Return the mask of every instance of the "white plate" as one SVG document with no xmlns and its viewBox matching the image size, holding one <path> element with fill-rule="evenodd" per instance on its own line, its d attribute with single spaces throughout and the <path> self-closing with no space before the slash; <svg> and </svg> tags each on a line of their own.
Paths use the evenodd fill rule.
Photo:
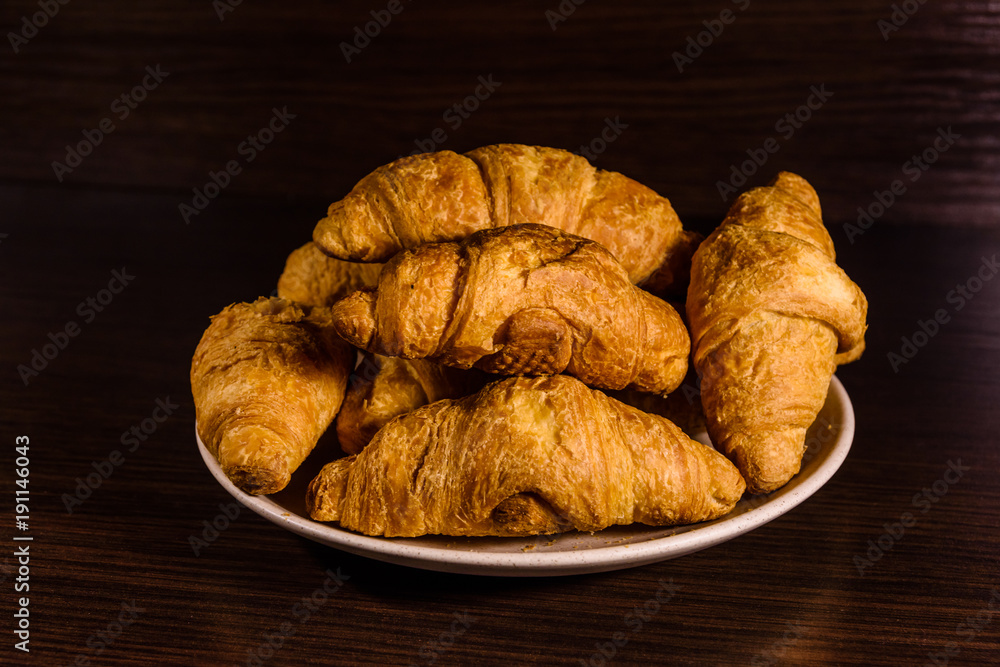
<svg viewBox="0 0 1000 667">
<path fill-rule="evenodd" d="M 309 539 L 347 552 L 402 565 L 446 572 L 502 576 L 552 576 L 616 570 L 683 556 L 740 536 L 788 512 L 820 489 L 837 471 L 849 452 L 855 429 L 854 413 L 849 397 L 838 379 L 833 377 L 825 404 L 807 436 L 808 445 L 800 473 L 782 488 L 768 495 L 745 496 L 729 515 L 713 521 L 681 527 L 659 528 L 638 525 L 609 528 L 593 534 L 577 532 L 533 538 L 460 538 L 437 536 L 414 538 L 384 538 L 364 536 L 309 519 L 304 504 L 305 488 L 322 465 L 338 454 L 321 451 L 326 448 L 339 453 L 335 443 L 320 444 L 306 463 L 297 471 L 286 489 L 270 496 L 252 496 L 233 486 L 195 432 L 201 454 L 212 475 L 239 502 L 272 522 Z M 708 445 L 706 432 L 690 435 Z"/>
</svg>

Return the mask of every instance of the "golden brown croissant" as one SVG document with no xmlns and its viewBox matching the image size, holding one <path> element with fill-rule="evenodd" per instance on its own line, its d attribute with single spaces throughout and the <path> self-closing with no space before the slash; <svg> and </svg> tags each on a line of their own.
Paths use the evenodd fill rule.
<svg viewBox="0 0 1000 667">
<path fill-rule="evenodd" d="M 769 187 L 753 189 L 739 197 L 718 229 L 706 239 L 694 256 L 687 306 L 692 337 L 694 366 L 702 378 L 702 401 L 712 442 L 735 461 L 752 492 L 767 492 L 784 485 L 800 468 L 806 431 L 822 407 L 835 366 L 857 358 L 863 350 L 867 302 L 861 291 L 836 264 L 833 243 L 823 224 L 817 194 L 804 178 L 782 171 Z"/>
<path fill-rule="evenodd" d="M 571 530 L 591 531 L 634 522 L 660 526 L 698 522 L 726 515 L 740 498 L 745 485 L 736 468 L 719 453 L 687 437 L 673 423 L 618 402 L 566 375 L 541 378 L 509 378 L 489 385 L 474 396 L 432 403 L 387 424 L 362 453 L 328 463 L 308 487 L 307 506 L 313 520 L 339 522 L 342 527 L 370 535 L 403 536 L 438 534 L 461 536 L 506 536 L 546 534 Z"/>
<path fill-rule="evenodd" d="M 277 296 L 302 304 L 318 306 L 330 306 L 344 296 L 362 288 L 375 287 L 382 264 L 348 262 L 332 258 L 322 253 L 313 242 L 309 242 L 291 253 L 287 259 L 285 268 L 279 279 L 277 286 Z"/>
<path fill-rule="evenodd" d="M 648 278 L 639 284 L 645 290 L 665 300 L 675 300 L 684 301 L 689 284 L 692 256 L 704 238 L 700 233 L 685 230 L 668 251 L 657 270 Z"/>
<path fill-rule="evenodd" d="M 679 427 L 687 434 L 698 439 L 699 434 L 706 432 L 706 422 L 700 398 L 699 380 L 692 366 L 680 387 L 676 389 L 666 396 L 632 390 L 607 391 L 606 393 L 612 398 L 648 413 L 665 418 Z"/>
<path fill-rule="evenodd" d="M 494 378 L 473 369 L 464 370 L 441 365 L 421 359 L 405 359 L 366 353 L 352 376 L 336 424 L 338 439 L 343 450 L 349 454 L 360 452 L 381 427 L 397 416 L 408 413 L 428 403 L 447 398 L 459 398 L 476 392 Z"/>
<path fill-rule="evenodd" d="M 429 403 L 448 398 L 459 398 L 475 393 L 496 378 L 475 369 L 464 370 L 434 363 L 427 360 L 385 356 L 366 352 L 350 378 L 344 400 L 336 419 L 337 436 L 343 451 L 349 454 L 359 453 L 382 427 L 392 419 Z M 686 380 L 692 380 L 691 390 L 675 391 L 666 397 L 634 390 L 608 391 L 610 397 L 649 413 L 664 417 L 689 434 L 705 430 L 705 421 L 693 374 L 690 369 Z"/>
<path fill-rule="evenodd" d="M 339 409 L 355 354 L 352 348 L 338 337 L 330 324 L 329 309 L 299 305 L 280 298 L 260 298 L 256 302 L 231 305 L 213 317 L 194 354 L 190 375 L 199 434 L 206 447 L 216 456 L 224 472 L 234 484 L 250 494 L 269 494 L 283 489 L 292 473 L 308 455 Z"/>
<path fill-rule="evenodd" d="M 386 261 L 397 251 L 429 242 L 461 240 L 475 231 L 525 223 L 545 224 L 602 243 L 622 263 L 634 283 L 640 283 L 666 263 L 670 268 L 658 280 L 668 283 L 679 266 L 682 270 L 679 280 L 686 280 L 684 250 L 690 258 L 692 234 L 685 232 L 669 201 L 650 189 L 618 173 L 597 170 L 584 158 L 561 149 L 509 144 L 481 147 L 464 155 L 443 151 L 402 158 L 379 168 L 360 181 L 345 198 L 330 205 L 327 216 L 317 224 L 312 238 L 325 253 L 344 260 L 376 262 Z"/>
<path fill-rule="evenodd" d="M 341 336 L 356 346 L 382 355 L 429 359 L 460 368 L 477 367 L 492 373 L 537 375 L 567 372 L 590 385 L 613 389 L 630 388 L 663 394 L 675 388 L 685 376 L 691 341 L 678 313 L 666 303 L 631 284 L 618 261 L 599 244 L 543 225 L 520 225 L 475 233 L 461 242 L 428 244 L 398 253 L 382 270 L 377 290 L 356 292 L 333 306 L 334 323 Z"/>
</svg>

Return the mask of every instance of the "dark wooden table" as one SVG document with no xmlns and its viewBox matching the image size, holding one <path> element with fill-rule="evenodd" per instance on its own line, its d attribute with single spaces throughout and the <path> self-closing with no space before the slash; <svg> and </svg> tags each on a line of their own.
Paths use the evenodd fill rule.
<svg viewBox="0 0 1000 667">
<path fill-rule="evenodd" d="M 885 40 L 877 21 L 892 19 L 891 2 L 796 3 L 752 1 L 669 9 L 658 3 L 583 3 L 559 21 L 557 2 L 451 7 L 409 2 L 349 64 L 338 47 L 387 3 L 240 3 L 220 21 L 211 3 L 68 3 L 25 43 L 0 55 L 0 347 L 4 509 L 0 566 L 4 629 L 0 663 L 49 665 L 550 664 L 996 664 L 1000 659 L 1000 278 L 974 282 L 985 262 L 1000 253 L 998 19 L 985 3 L 925 3 Z M 779 169 L 797 170 L 816 184 L 844 268 L 870 298 L 868 348 L 862 360 L 837 372 L 854 402 L 858 429 L 850 455 L 833 479 L 805 503 L 754 532 L 683 558 L 616 572 L 527 579 L 451 575 L 388 565 L 309 542 L 245 510 L 196 555 L 191 542 L 231 499 L 208 472 L 196 451 L 188 373 L 191 354 L 209 316 L 229 303 L 272 293 L 287 253 L 306 240 L 323 209 L 370 169 L 422 145 L 461 150 L 502 140 L 594 149 L 604 126 L 618 118 L 628 126 L 592 156 L 596 165 L 622 171 L 670 196 L 686 224 L 707 232 L 728 207 L 716 186 L 772 136 L 781 146 L 739 189 L 763 183 Z M 231 159 L 243 169 L 188 225 L 179 208 Z M 29 531 L 15 528 L 17 437 L 30 438 Z M 681 72 L 673 56 L 728 7 L 736 18 Z M 824 83 L 834 95 L 786 140 L 776 123 Z M 116 126 L 62 181 L 54 166 L 107 116 Z M 249 162 L 239 146 L 286 106 L 297 117 Z M 950 126 L 961 136 L 915 181 L 905 165 Z M 860 235 L 845 229 L 897 179 L 907 190 Z M 503 84 L 457 125 L 444 114 L 491 75 Z M 655 595 L 662 582 L 673 582 L 677 593 L 638 629 L 626 616 Z M 30 654 L 14 649 L 19 597 L 30 598 Z M 0 24 L 16 33 L 39 6 L 25 2 L 3 6 Z M 146 79 L 146 99 L 122 119 L 113 103 Z M 15 550 L 30 544 L 30 572 L 22 583 Z M 106 473 L 89 495 L 76 489 L 95 470 Z M 336 591 L 311 608 L 301 602 L 323 587 Z M 945 321 L 925 340 L 919 331 L 937 314 Z M 895 525 L 908 511 L 915 520 L 901 532 Z M 904 338 L 925 343 L 904 355 Z M 146 69 L 169 71 L 160 85 Z"/>
</svg>

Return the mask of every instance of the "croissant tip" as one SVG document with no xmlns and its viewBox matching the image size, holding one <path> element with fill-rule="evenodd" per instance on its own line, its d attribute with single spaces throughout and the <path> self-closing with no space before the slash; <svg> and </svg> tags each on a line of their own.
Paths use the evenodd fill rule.
<svg viewBox="0 0 1000 667">
<path fill-rule="evenodd" d="M 335 204 L 331 204 L 327 211 L 327 215 L 318 221 L 315 226 L 312 233 L 312 242 L 322 251 L 326 254 L 325 245 L 325 241 L 327 234 L 328 227 L 330 223 L 330 215 Z"/>
<path fill-rule="evenodd" d="M 246 493 L 253 495 L 267 495 L 275 493 L 285 488 L 291 477 L 286 473 L 278 472 L 270 469 L 254 466 L 233 466 L 225 469 L 225 473 L 232 483 Z"/>
<path fill-rule="evenodd" d="M 313 520 L 327 522 L 340 520 L 340 503 L 345 492 L 346 478 L 348 469 L 357 456 L 349 456 L 326 464 L 308 486 L 306 494 L 306 508 L 309 515 Z"/>
<path fill-rule="evenodd" d="M 769 185 L 787 192 L 794 196 L 819 215 L 820 205 L 818 194 L 808 180 L 801 176 L 795 173 L 786 171 L 780 171 Z"/>
<path fill-rule="evenodd" d="M 326 216 L 319 220 L 313 230 L 312 241 L 323 254 L 333 258 L 350 261 L 355 261 L 352 256 L 351 248 L 347 247 L 343 232 L 344 223 L 351 219 L 351 212 L 345 210 L 352 199 L 349 194 L 347 198 L 333 203 L 329 206 Z"/>
<path fill-rule="evenodd" d="M 335 330 L 341 338 L 355 346 L 367 350 L 373 341 L 375 330 L 375 306 L 377 297 L 374 290 L 357 291 L 334 304 L 331 309 L 331 316 Z"/>
<path fill-rule="evenodd" d="M 769 186 L 776 187 L 781 187 L 785 185 L 799 185 L 804 184 L 808 185 L 808 181 L 803 177 L 793 172 L 787 171 L 779 171 L 769 184 Z"/>
<path fill-rule="evenodd" d="M 731 438 L 726 443 L 724 448 L 739 470 L 746 484 L 746 491 L 752 494 L 768 493 L 780 488 L 790 481 L 800 470 L 804 446 L 805 433 L 795 429 L 772 431 L 760 430 L 752 436 Z"/>
<path fill-rule="evenodd" d="M 319 476 L 311 481 L 307 489 L 306 496 L 306 508 L 310 518 L 316 521 L 331 521 L 336 519 L 331 512 L 327 511 L 322 500 L 321 481 Z"/>
</svg>

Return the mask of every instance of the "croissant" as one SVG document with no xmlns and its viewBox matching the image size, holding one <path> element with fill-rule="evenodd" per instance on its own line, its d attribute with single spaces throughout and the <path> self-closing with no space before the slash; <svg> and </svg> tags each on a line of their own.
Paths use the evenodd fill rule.
<svg viewBox="0 0 1000 667">
<path fill-rule="evenodd" d="M 190 375 L 199 435 L 207 448 L 216 456 L 224 472 L 235 485 L 250 494 L 270 494 L 285 488 L 292 473 L 308 455 L 339 409 L 355 356 L 353 349 L 336 335 L 330 323 L 329 309 L 299 305 L 280 298 L 260 298 L 256 302 L 231 305 L 214 317 L 195 350 Z"/>
<path fill-rule="evenodd" d="M 693 348 L 693 363 L 701 378 L 702 401 L 712 442 L 738 465 L 752 493 L 767 492 L 780 487 L 799 471 L 806 431 L 822 407 L 835 366 L 857 358 L 863 350 L 867 302 L 859 287 L 836 265 L 832 240 L 823 225 L 818 197 L 806 180 L 794 174 L 781 172 L 769 187 L 753 189 L 739 197 L 718 229 L 706 239 L 694 255 L 687 305 Z"/>
<path fill-rule="evenodd" d="M 597 170 L 584 158 L 561 149 L 509 144 L 480 147 L 464 155 L 443 151 L 402 158 L 379 168 L 361 180 L 344 199 L 333 203 L 314 231 L 313 240 L 328 255 L 350 261 L 384 262 L 399 250 L 430 242 L 459 240 L 476 231 L 525 223 L 545 224 L 602 243 L 623 264 L 632 282 L 639 284 L 665 263 L 669 267 L 659 282 L 669 282 L 679 266 L 682 271 L 694 249 L 690 241 L 698 235 L 686 232 L 668 200 L 641 184 L 618 173 Z"/>
<path fill-rule="evenodd" d="M 291 253 L 287 259 L 286 264 L 277 284 L 277 296 L 302 304 L 320 306 L 330 306 L 344 296 L 362 288 L 375 286 L 382 264 L 349 262 L 332 258 L 322 253 L 313 242 L 309 242 Z"/>
<path fill-rule="evenodd" d="M 660 265 L 654 273 L 639 284 L 645 290 L 665 300 L 684 302 L 689 284 L 692 256 L 705 237 L 695 232 L 684 231 L 674 244 L 669 248 Z"/>
<path fill-rule="evenodd" d="M 630 388 L 657 393 L 670 392 L 684 378 L 691 341 L 678 313 L 666 303 L 631 284 L 620 264 L 600 244 L 541 225 L 521 225 L 477 232 L 459 243 L 427 244 L 398 254 L 383 267 L 376 290 L 356 292 L 333 306 L 334 325 L 341 336 L 354 345 L 382 355 L 422 358 L 461 368 L 477 367 L 491 373 L 540 375 L 566 372 L 591 385 L 613 389 Z"/>
<path fill-rule="evenodd" d="M 679 427 L 687 434 L 697 438 L 699 434 L 706 431 L 705 418 L 700 398 L 698 377 L 691 366 L 681 386 L 666 396 L 632 390 L 606 391 L 609 397 L 648 413 L 665 418 Z"/>
<path fill-rule="evenodd" d="M 570 530 L 597 531 L 612 525 L 638 523 L 661 526 L 710 520 L 729 513 L 741 496 L 745 485 L 736 468 L 718 452 L 690 439 L 670 422 L 618 402 L 566 375 L 540 378 L 510 378 L 488 385 L 473 397 L 434 402 L 387 424 L 361 453 L 328 463 L 309 485 L 306 502 L 311 518 L 320 521 L 338 521 L 342 527 L 369 535 L 406 536 L 437 534 L 460 536 L 516 536 L 557 533 Z"/>
<path fill-rule="evenodd" d="M 338 440 L 343 450 L 348 453 L 358 453 L 365 447 L 379 429 L 392 419 L 429 403 L 446 398 L 457 398 L 474 393 L 486 385 L 491 376 L 474 370 L 465 370 L 444 366 L 420 359 L 405 359 L 365 353 L 360 364 L 351 377 L 344 401 L 336 420 Z"/>
</svg>

